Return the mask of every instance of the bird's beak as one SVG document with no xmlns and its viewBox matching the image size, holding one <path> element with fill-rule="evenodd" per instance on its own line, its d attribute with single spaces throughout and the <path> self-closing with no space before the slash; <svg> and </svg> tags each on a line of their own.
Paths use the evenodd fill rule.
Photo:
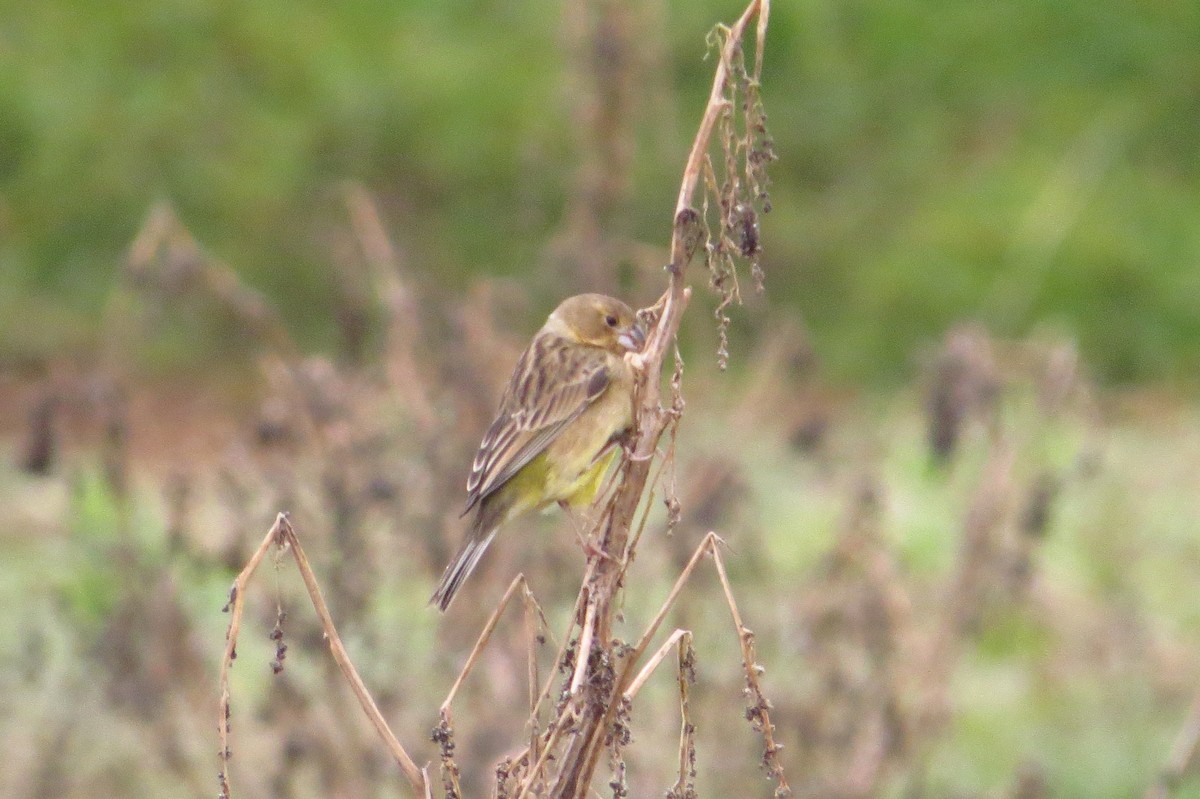
<svg viewBox="0 0 1200 799">
<path fill-rule="evenodd" d="M 618 343 L 626 349 L 630 351 L 637 352 L 641 350 L 645 343 L 646 335 L 640 324 L 634 324 L 618 336 Z"/>
</svg>

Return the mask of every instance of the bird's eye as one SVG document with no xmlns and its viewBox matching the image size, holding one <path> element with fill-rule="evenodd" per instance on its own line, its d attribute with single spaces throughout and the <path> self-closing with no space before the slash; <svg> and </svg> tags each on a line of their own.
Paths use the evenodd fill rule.
<svg viewBox="0 0 1200 799">
<path fill-rule="evenodd" d="M 605 316 L 605 323 L 610 327 L 614 327 L 617 325 L 618 321 L 616 317 L 612 315 Z"/>
</svg>

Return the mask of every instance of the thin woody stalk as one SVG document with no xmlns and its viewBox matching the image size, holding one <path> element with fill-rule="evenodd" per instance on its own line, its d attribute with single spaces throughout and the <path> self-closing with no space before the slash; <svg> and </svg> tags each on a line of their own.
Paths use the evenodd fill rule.
<svg viewBox="0 0 1200 799">
<path fill-rule="evenodd" d="M 704 220 L 693 205 L 715 126 L 730 105 L 726 97 L 734 59 L 741 58 L 742 41 L 751 20 L 758 19 L 755 68 L 760 64 L 769 10 L 769 0 L 753 0 L 726 33 L 709 98 L 686 163 L 673 219 L 668 285 L 656 308 L 661 309 L 643 352 L 633 357 L 642 377 L 637 395 L 636 440 L 631 457 L 623 464 L 621 478 L 603 522 L 600 552 L 590 558 L 591 580 L 583 587 L 588 595 L 583 624 L 591 626 L 581 632 L 580 640 L 594 640 L 604 653 L 600 660 L 625 678 L 632 679 L 632 669 L 618 670 L 617 654 L 612 647 L 612 627 L 627 554 L 626 547 L 637 508 L 644 494 L 658 444 L 674 417 L 674 411 L 662 407 L 659 379 L 667 353 L 677 333 L 691 293 L 683 278 L 686 269 L 705 237 Z M 623 687 L 609 678 L 604 695 L 588 696 L 593 684 L 605 686 L 605 674 L 595 674 L 573 686 L 584 691 L 577 729 L 549 795 L 569 799 L 586 796 Z M 580 648 L 577 658 L 590 661 L 590 652 Z"/>
</svg>

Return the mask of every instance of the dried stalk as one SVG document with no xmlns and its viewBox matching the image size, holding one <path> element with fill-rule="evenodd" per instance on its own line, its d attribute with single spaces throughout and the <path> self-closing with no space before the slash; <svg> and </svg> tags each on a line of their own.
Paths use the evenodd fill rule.
<svg viewBox="0 0 1200 799">
<path fill-rule="evenodd" d="M 219 730 L 221 769 L 219 773 L 220 799 L 231 799 L 228 764 L 231 754 L 228 741 L 231 724 L 229 673 L 236 654 L 236 646 L 244 605 L 244 594 L 248 583 L 266 554 L 273 545 L 293 555 L 321 624 L 332 655 L 349 683 L 357 699 L 386 746 L 408 779 L 416 796 L 431 799 L 431 792 L 425 770 L 418 767 L 393 734 L 352 663 L 342 643 L 309 562 L 286 515 L 281 512 L 257 549 L 234 581 L 226 609 L 231 615 L 225 651 L 220 670 Z"/>
<path fill-rule="evenodd" d="M 760 63 L 769 11 L 768 0 L 753 0 L 725 36 L 710 96 L 688 157 L 674 214 L 668 288 L 655 307 L 657 319 L 643 352 L 630 358 L 641 375 L 637 395 L 637 433 L 631 456 L 622 466 L 621 478 L 612 500 L 600 518 L 601 544 L 597 554 L 588 559 L 592 576 L 583 589 L 587 592 L 586 618 L 594 618 L 594 626 L 585 627 L 608 653 L 608 661 L 615 663 L 619 656 L 612 644 L 612 629 L 617 610 L 617 598 L 630 552 L 627 545 L 636 510 L 646 490 L 652 460 L 662 436 L 678 416 L 678 402 L 668 409 L 662 406 L 659 378 L 668 349 L 674 340 L 691 293 L 684 281 L 684 272 L 705 237 L 705 220 L 692 204 L 705 164 L 717 120 L 731 111 L 726 95 L 736 59 L 741 58 L 742 39 L 751 20 L 758 18 L 756 64 Z M 607 732 L 614 719 L 622 684 L 604 686 L 604 680 L 587 680 L 583 700 L 577 729 L 549 795 L 566 799 L 582 798 L 587 794 Z M 627 660 L 623 679 L 629 678 L 637 652 Z M 580 660 L 589 657 L 587 652 L 579 651 Z"/>
<path fill-rule="evenodd" d="M 676 629 L 650 659 L 622 694 L 627 701 L 632 701 L 645 683 L 665 658 L 671 648 L 684 639 L 688 642 L 685 644 L 689 647 L 692 635 L 690 631 L 682 629 Z"/>
<path fill-rule="evenodd" d="M 774 727 L 769 718 L 770 703 L 765 698 L 758 679 L 763 670 L 757 661 L 754 648 L 754 634 L 743 623 L 734 598 L 723 561 L 714 543 L 710 548 L 737 633 L 742 652 L 747 691 L 754 703 L 746 710 L 746 717 L 765 740 L 762 764 L 777 784 L 776 796 L 786 796 L 790 794 L 777 753 L 783 748 L 773 738 Z"/>
<path fill-rule="evenodd" d="M 508 774 L 521 767 L 521 763 L 528 763 L 530 756 L 540 765 L 546 752 L 539 746 L 538 708 L 541 698 L 535 692 L 538 681 L 536 650 L 538 642 L 538 621 L 543 629 L 548 628 L 548 623 L 542 609 L 533 596 L 523 574 L 519 574 L 512 582 L 492 612 L 464 666 L 440 708 L 438 726 L 434 729 L 433 740 L 440 745 L 443 783 L 447 796 L 461 796 L 458 780 L 458 768 L 454 758 L 454 734 L 450 706 L 484 649 L 490 641 L 501 615 L 520 589 L 525 609 L 524 620 L 528 651 L 527 669 L 530 709 L 530 745 L 520 756 L 509 761 Z M 538 773 L 536 767 L 530 774 L 530 778 Z M 564 653 L 560 650 L 559 659 Z"/>
<path fill-rule="evenodd" d="M 783 748 L 773 740 L 774 726 L 770 719 L 770 706 L 761 689 L 759 678 L 763 670 L 755 656 L 752 631 L 745 627 L 733 596 L 719 548 L 723 541 L 711 530 L 695 550 L 658 612 L 626 659 L 626 667 L 616 682 L 625 704 L 631 701 L 674 643 L 685 640 L 690 651 L 691 632 L 677 629 L 648 661 L 637 675 L 633 677 L 633 670 L 658 627 L 674 605 L 684 586 L 702 557 L 707 554 L 713 559 L 735 627 L 742 653 L 743 668 L 746 681 L 746 694 L 753 700 L 745 715 L 755 731 L 762 735 L 764 743 L 763 766 L 777 785 L 775 795 L 779 797 L 791 796 L 791 791 L 784 776 L 778 753 Z M 688 739 L 692 734 L 685 716 L 683 736 Z M 686 693 L 682 693 L 681 700 L 686 706 Z M 684 644 L 680 643 L 680 657 L 684 652 Z"/>
<path fill-rule="evenodd" d="M 691 721 L 689 697 L 689 686 L 695 682 L 695 655 L 690 634 L 680 641 L 678 652 L 678 682 L 681 718 L 679 756 L 679 778 L 667 795 L 672 799 L 693 799 L 696 795 L 694 784 L 696 773 L 695 727 Z"/>
<path fill-rule="evenodd" d="M 345 191 L 345 201 L 352 226 L 369 269 L 372 284 L 386 315 L 386 372 L 390 389 L 403 398 L 403 405 L 416 421 L 422 431 L 428 432 L 436 428 L 436 412 L 425 381 L 412 378 L 425 372 L 417 353 L 417 343 L 420 339 L 420 310 L 418 298 L 412 288 L 402 278 L 402 259 L 386 232 L 375 201 L 361 184 L 349 184 Z"/>
<path fill-rule="evenodd" d="M 452 703 L 459 689 L 471 671 L 482 651 L 489 641 L 500 617 L 520 587 L 523 591 L 523 597 L 526 602 L 532 602 L 545 625 L 545 617 L 540 607 L 533 598 L 523 574 L 518 574 L 499 601 L 491 614 L 459 675 L 439 709 L 440 715 L 447 717 Z"/>
<path fill-rule="evenodd" d="M 581 630 L 576 657 L 576 667 L 570 684 L 569 693 L 572 697 L 577 695 L 584 679 L 592 648 L 595 624 L 596 603 L 588 601 L 583 626 Z"/>
</svg>

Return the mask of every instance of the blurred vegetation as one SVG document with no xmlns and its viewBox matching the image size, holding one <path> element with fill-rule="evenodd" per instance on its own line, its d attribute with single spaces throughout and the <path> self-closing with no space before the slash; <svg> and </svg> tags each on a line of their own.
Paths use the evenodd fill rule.
<svg viewBox="0 0 1200 799">
<path fill-rule="evenodd" d="M 329 349 L 336 292 L 331 241 L 344 220 L 338 197 L 342 181 L 360 181 L 377 195 L 415 270 L 453 290 L 482 275 L 528 275 L 562 224 L 580 154 L 561 4 L 277 2 L 8 3 L 0 13 L 0 340 L 9 359 L 86 346 L 126 248 L 154 201 L 167 199 L 203 244 L 283 307 L 293 332 L 308 348 Z M 1088 361 L 1106 381 L 1190 380 L 1200 353 L 1200 164 L 1195 147 L 1200 138 L 1200 6 L 1190 0 L 1153 3 L 1016 0 L 987 3 L 898 1 L 775 4 L 764 83 L 780 161 L 772 173 L 774 208 L 764 227 L 770 303 L 802 312 L 832 373 L 848 380 L 894 381 L 910 372 L 913 346 L 933 341 L 953 321 L 976 317 L 1003 335 L 1045 327 L 1076 336 Z M 650 3 L 638 12 L 628 191 L 612 224 L 624 235 L 662 248 L 682 157 L 711 74 L 702 43 L 705 30 L 734 11 L 724 2 Z M 530 289 L 544 305 L 566 292 L 544 280 Z"/>
<path fill-rule="evenodd" d="M 1051 339 L 1001 340 L 972 327 L 950 330 L 920 382 L 888 395 L 845 398 L 809 363 L 794 324 L 768 325 L 743 380 L 717 374 L 713 363 L 688 366 L 685 422 L 626 583 L 620 636 L 637 637 L 706 531 L 718 530 L 741 613 L 753 629 L 787 773 L 798 797 L 1012 798 L 1137 796 L 1160 775 L 1200 680 L 1200 563 L 1195 498 L 1200 488 L 1200 415 L 1180 404 L 1135 402 L 1097 393 L 1071 344 Z M 58 405 L 0 439 L 1 604 L 19 610 L 0 617 L 0 741 L 8 755 L 0 774 L 6 796 L 212 795 L 216 766 L 217 671 L 230 582 L 281 507 L 289 510 L 351 655 L 394 729 L 420 763 L 437 755 L 425 734 L 496 598 L 520 570 L 550 616 L 549 635 L 565 628 L 583 559 L 569 523 L 559 515 L 528 519 L 505 532 L 451 613 L 432 612 L 426 599 L 461 530 L 462 475 L 519 342 L 490 313 L 498 298 L 483 290 L 447 315 L 471 322 L 444 348 L 423 347 L 429 333 L 384 336 L 364 369 L 318 357 L 293 361 L 267 344 L 255 403 L 221 406 L 222 387 L 139 385 L 114 391 L 104 370 L 45 383 Z M 406 796 L 399 776 L 359 714 L 329 653 L 289 557 L 266 561 L 251 584 L 233 678 L 232 782 L 241 797 Z M 770 796 L 760 769 L 761 744 L 744 721 L 744 674 L 719 584 L 705 561 L 666 622 L 695 632 L 698 682 L 691 692 L 700 790 L 719 796 Z M 525 737 L 527 630 L 516 610 L 509 612 L 453 709 L 465 796 L 485 795 L 497 763 Z M 679 718 L 672 671 L 666 665 L 634 703 L 626 759 L 631 796 L 658 794 L 674 777 Z M 1172 772 L 1173 798 L 1200 796 L 1196 767 Z M 287 656 L 280 675 L 271 669 L 280 611 Z M 683 515 L 672 531 L 660 501 L 675 494 Z M 537 646 L 545 678 L 556 644 Z M 393 315 L 387 324 L 411 331 L 411 319 Z"/>
<path fill-rule="evenodd" d="M 703 34 L 738 10 L 722 2 L 404 3 L 0 2 L 0 602 L 17 611 L 0 615 L 0 787 L 6 796 L 207 795 L 216 791 L 216 677 L 229 581 L 281 508 L 291 512 L 355 661 L 403 740 L 420 744 L 493 599 L 517 571 L 526 571 L 559 631 L 577 585 L 580 553 L 558 515 L 507 532 L 453 616 L 430 613 L 425 599 L 457 536 L 463 475 L 513 360 L 546 307 L 596 278 L 639 303 L 656 297 L 680 168 L 712 76 Z M 684 323 L 687 412 L 662 492 L 677 491 L 684 516 L 670 537 L 659 507 L 628 582 L 628 630 L 640 631 L 701 535 L 712 528 L 729 540 L 729 572 L 760 654 L 798 796 L 1020 797 L 1137 795 L 1159 776 L 1200 682 L 1200 544 L 1196 541 L 1200 419 L 1178 390 L 1195 390 L 1200 348 L 1200 6 L 1194 2 L 852 2 L 774 5 L 763 90 L 776 152 L 771 213 L 762 220 L 768 293 L 734 318 L 731 375 L 714 374 L 712 296 L 700 289 Z M 401 796 L 393 769 L 355 712 L 290 569 L 259 571 L 234 672 L 234 777 L 241 797 Z M 713 575 L 704 571 L 668 623 L 696 631 L 699 784 L 706 794 L 735 796 L 761 784 L 755 738 L 741 723 L 742 675 Z M 510 617 L 461 699 L 457 727 L 469 795 L 478 795 L 525 723 L 521 621 Z M 648 795 L 671 783 L 678 703 L 664 672 L 633 709 L 632 795 Z M 614 15 L 612 36 L 579 37 L 571 17 L 588 9 Z M 285 672 L 271 676 L 269 628 L 287 610 Z M 1173 797 L 1200 797 L 1195 767 L 1178 772 Z M 572 268 L 594 244 L 608 272 Z M 624 89 L 597 92 L 613 63 Z M 201 360 L 243 368 L 183 372 Z"/>
</svg>

